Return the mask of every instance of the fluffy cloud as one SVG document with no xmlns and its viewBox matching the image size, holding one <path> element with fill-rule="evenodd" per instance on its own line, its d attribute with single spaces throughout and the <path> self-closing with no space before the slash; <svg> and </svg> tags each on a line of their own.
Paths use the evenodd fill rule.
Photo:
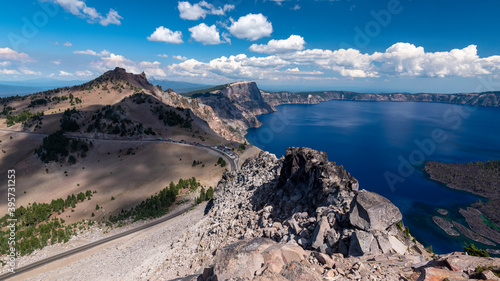
<svg viewBox="0 0 500 281">
<path fill-rule="evenodd" d="M 17 70 L 5 69 L 0 69 L 0 74 L 11 75 L 20 74 Z"/>
<path fill-rule="evenodd" d="M 252 41 L 254 41 L 264 37 L 267 37 L 271 35 L 273 31 L 272 23 L 267 20 L 267 17 L 261 14 L 248 14 L 248 15 L 241 17 L 236 21 L 231 22 L 233 23 L 228 28 L 231 34 L 240 39 L 246 39 Z"/>
<path fill-rule="evenodd" d="M 149 62 L 143 61 L 139 63 L 140 66 L 145 67 L 158 67 L 161 63 L 157 61 L 153 62 Z"/>
<path fill-rule="evenodd" d="M 233 10 L 236 6 L 229 4 L 227 4 L 222 7 L 217 8 L 212 4 L 207 3 L 206 1 L 202 1 L 196 4 L 191 4 L 187 1 L 178 1 L 178 9 L 180 13 L 180 18 L 187 20 L 197 20 L 201 18 L 205 19 L 206 15 L 225 15 L 225 11 L 226 12 Z"/>
<path fill-rule="evenodd" d="M 101 57 L 100 60 L 91 62 L 91 66 L 100 72 L 105 72 L 105 71 L 119 67 L 123 68 L 130 72 L 138 74 L 144 72 L 149 76 L 166 76 L 166 74 L 162 68 L 160 67 L 161 63 L 157 61 L 152 62 L 144 61 L 138 63 L 124 57 L 125 56 L 110 53 Z"/>
<path fill-rule="evenodd" d="M 296 35 L 291 35 L 288 39 L 282 40 L 271 40 L 266 44 L 262 44 L 260 45 L 254 44 L 250 46 L 249 50 L 255 52 L 260 53 L 275 54 L 291 52 L 296 51 L 300 51 L 304 49 L 305 42 L 303 37 Z"/>
<path fill-rule="evenodd" d="M 496 56 L 485 58 L 480 58 L 477 54 L 477 46 L 471 45 L 462 49 L 456 49 L 446 52 L 425 52 L 424 48 L 407 43 L 396 43 L 383 52 L 376 52 L 372 54 L 363 54 L 359 50 L 351 49 L 340 49 L 336 51 L 316 49 L 299 51 L 294 53 L 283 54 L 283 59 L 296 64 L 305 64 L 316 65 L 326 69 L 330 69 L 345 77 L 374 77 L 389 76 L 412 77 L 468 77 L 480 75 L 489 74 L 496 70 L 500 70 L 500 57 Z"/>
<path fill-rule="evenodd" d="M 94 75 L 93 72 L 89 71 L 90 70 L 86 70 L 84 71 L 77 71 L 74 73 L 78 76 L 83 77 L 88 76 L 92 76 Z"/>
<path fill-rule="evenodd" d="M 471 45 L 462 49 L 455 49 L 444 52 L 426 52 L 424 48 L 407 43 L 396 43 L 382 52 L 363 53 L 355 49 L 340 49 L 336 50 L 320 49 L 303 49 L 301 44 L 295 44 L 296 51 L 277 52 L 285 48 L 283 42 L 291 41 L 292 36 L 286 40 L 272 40 L 263 45 L 256 45 L 252 48 L 263 48 L 272 49 L 275 54 L 258 57 L 242 54 L 218 57 L 206 62 L 175 55 L 170 57 L 181 61 L 165 67 L 158 61 L 149 62 L 147 61 L 137 62 L 126 58 L 122 56 L 103 51 L 99 53 L 89 50 L 76 52 L 96 56 L 100 58 L 90 64 L 97 70 L 103 72 L 116 67 L 122 67 L 133 73 L 140 73 L 144 71 L 149 76 L 164 76 L 185 78 L 190 77 L 198 79 L 225 81 L 244 79 L 259 80 L 281 80 L 294 79 L 298 81 L 326 79 L 337 79 L 341 77 L 353 78 L 382 77 L 470 77 L 491 74 L 495 75 L 500 74 L 500 56 L 481 57 L 477 56 L 477 46 Z M 9 70 L 3 69 L 2 73 L 20 74 L 20 70 Z M 6 66 L 3 62 L 0 66 Z"/>
<path fill-rule="evenodd" d="M 61 60 L 55 60 L 53 61 L 50 62 L 56 65 L 60 65 L 61 64 Z"/>
<path fill-rule="evenodd" d="M 95 68 L 103 72 L 118 67 L 123 68 L 131 72 L 136 73 L 140 73 L 139 69 L 134 61 L 125 58 L 124 56 L 111 53 L 109 56 L 101 57 L 101 61 L 94 62 L 92 63 Z"/>
<path fill-rule="evenodd" d="M 143 70 L 145 72 L 147 76 L 158 76 L 165 77 L 166 75 L 165 71 L 163 69 L 159 68 L 147 68 Z"/>
<path fill-rule="evenodd" d="M 164 54 L 157 54 L 156 56 L 164 58 L 168 58 L 168 55 Z"/>
<path fill-rule="evenodd" d="M 222 43 L 220 39 L 220 35 L 215 25 L 210 26 L 210 27 L 203 23 L 199 24 L 199 25 L 189 28 L 189 30 L 191 33 L 191 37 L 196 41 L 204 44 L 205 45 L 216 45 Z"/>
<path fill-rule="evenodd" d="M 34 71 L 29 69 L 25 67 L 21 67 L 19 70 L 24 74 L 29 75 L 41 75 L 41 72 Z"/>
<path fill-rule="evenodd" d="M 320 75 L 324 74 L 324 72 L 318 71 L 302 71 L 297 67 L 293 68 L 291 68 L 286 70 L 285 73 L 288 73 L 296 75 Z"/>
<path fill-rule="evenodd" d="M 123 19 L 118 13 L 118 12 L 112 9 L 110 9 L 110 10 L 105 18 L 103 16 L 99 22 L 101 25 L 106 26 L 110 24 L 121 25 L 121 21 L 119 20 Z"/>
<path fill-rule="evenodd" d="M 187 59 L 186 57 L 178 55 L 174 55 L 173 57 L 172 55 L 172 58 L 182 61 L 186 61 Z"/>
<path fill-rule="evenodd" d="M 11 49 L 6 47 L 7 48 L 0 48 L 0 59 L 12 60 L 17 61 L 26 61 L 30 59 L 29 55 L 22 53 L 17 52 Z"/>
<path fill-rule="evenodd" d="M 151 36 L 147 37 L 148 41 L 152 41 L 169 43 L 178 44 L 183 43 L 182 36 L 182 32 L 178 31 L 172 31 L 169 29 L 162 26 L 159 26 Z"/>
<path fill-rule="evenodd" d="M 276 3 L 276 4 L 281 6 L 282 4 L 282 2 L 286 1 L 284 0 L 269 0 L 271 1 Z"/>
<path fill-rule="evenodd" d="M 289 63 L 275 56 L 263 57 L 259 58 L 255 57 L 248 57 L 244 54 L 238 54 L 240 55 L 226 57 L 224 56 L 214 59 L 207 63 L 196 61 L 198 60 L 190 59 L 178 64 L 174 64 L 168 67 L 170 74 L 182 76 L 208 78 L 228 78 L 236 80 L 239 79 L 273 79 L 277 73 L 277 69 L 289 64 Z"/>
<path fill-rule="evenodd" d="M 85 2 L 80 0 L 50 0 L 54 3 L 60 5 L 63 9 L 72 14 L 80 17 L 87 20 L 92 23 L 99 22 L 101 25 L 106 26 L 110 24 L 120 25 L 122 17 L 114 10 L 111 8 L 106 17 L 97 12 L 95 8 L 87 6 Z"/>
<path fill-rule="evenodd" d="M 5 62 L 0 62 L 0 66 L 4 66 L 3 67 L 7 66 L 11 64 L 11 62 L 7 61 L 3 61 Z"/>
<path fill-rule="evenodd" d="M 72 43 L 70 42 L 67 42 L 63 43 L 63 46 L 67 47 L 71 47 L 72 45 Z"/>
<path fill-rule="evenodd" d="M 63 70 L 59 71 L 59 76 L 73 76 L 73 74 L 68 72 L 62 71 Z"/>
<path fill-rule="evenodd" d="M 98 53 L 92 50 L 88 49 L 86 50 L 79 50 L 72 52 L 75 54 L 84 55 L 101 56 L 107 56 L 111 53 L 109 51 L 105 50 L 102 51 Z"/>
<path fill-rule="evenodd" d="M 463 77 L 487 74 L 494 70 L 494 66 L 485 64 L 485 61 L 480 59 L 477 53 L 477 46 L 471 45 L 462 49 L 454 49 L 448 52 L 442 52 L 426 53 L 423 47 L 416 47 L 415 45 L 407 43 L 397 43 L 386 50 L 385 53 L 376 53 L 372 55 L 373 61 L 381 63 L 381 66 L 377 68 L 379 72 L 390 75 L 411 76 L 441 77 L 454 76 L 459 76 Z"/>
</svg>

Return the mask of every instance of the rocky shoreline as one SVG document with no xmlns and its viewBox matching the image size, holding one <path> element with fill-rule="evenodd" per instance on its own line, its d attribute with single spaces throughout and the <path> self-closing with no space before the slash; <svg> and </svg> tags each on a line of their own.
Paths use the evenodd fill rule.
<svg viewBox="0 0 500 281">
<path fill-rule="evenodd" d="M 455 236 L 454 227 L 463 235 L 472 240 L 488 246 L 498 246 L 500 243 L 500 231 L 495 225 L 498 221 L 498 200 L 500 197 L 500 169 L 498 161 L 490 161 L 486 162 L 481 162 L 460 164 L 456 164 L 433 162 L 426 163 L 425 170 L 429 175 L 431 179 L 445 184 L 451 188 L 466 191 L 489 199 L 488 203 L 478 202 L 473 204 L 473 206 L 458 210 L 463 217 L 464 217 L 470 229 L 463 225 L 454 221 L 450 222 L 443 218 L 439 217 L 433 218 L 434 222 L 444 230 L 448 235 Z M 488 218 L 494 220 L 488 224 L 486 222 Z M 489 249 L 489 252 L 494 253 L 495 249 Z M 449 223 L 453 223 L 453 227 L 450 227 Z M 446 215 L 440 212 L 444 216 Z"/>
</svg>

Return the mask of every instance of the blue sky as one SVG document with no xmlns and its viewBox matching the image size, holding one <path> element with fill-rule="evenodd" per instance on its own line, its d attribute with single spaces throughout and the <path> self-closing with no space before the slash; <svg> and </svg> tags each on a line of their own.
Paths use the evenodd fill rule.
<svg viewBox="0 0 500 281">
<path fill-rule="evenodd" d="M 293 0 L 215 1 L 160 1 L 33 0 L 4 2 L 0 14 L 0 81 L 14 81 L 34 79 L 89 80 L 116 66 L 138 73 L 145 71 L 147 75 L 162 79 L 214 84 L 243 80 L 255 80 L 263 89 L 278 90 L 352 90 L 370 92 L 466 92 L 500 90 L 500 30 L 496 15 L 500 10 L 500 2 L 495 0 L 473 1 L 440 1 L 408 0 L 366 1 L 358 0 L 318 1 Z"/>
</svg>

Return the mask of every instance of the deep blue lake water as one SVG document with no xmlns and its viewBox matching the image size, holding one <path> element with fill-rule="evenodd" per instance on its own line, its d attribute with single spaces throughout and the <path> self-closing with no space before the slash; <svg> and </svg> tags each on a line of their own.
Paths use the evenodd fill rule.
<svg viewBox="0 0 500 281">
<path fill-rule="evenodd" d="M 423 171 L 424 162 L 429 160 L 457 163 L 500 159 L 500 108 L 478 107 L 436 103 L 412 102 L 375 102 L 329 101 L 314 105 L 287 105 L 277 106 L 277 112 L 259 116 L 259 120 L 263 123 L 262 127 L 249 130 L 247 137 L 251 143 L 280 157 L 284 154 L 287 147 L 310 147 L 314 149 L 327 152 L 329 160 L 345 167 L 360 183 L 360 188 L 379 193 L 393 202 L 403 213 L 404 222 L 414 237 L 426 246 L 432 245 L 434 252 L 439 253 L 454 251 L 462 251 L 464 242 L 472 243 L 482 248 L 493 248 L 471 241 L 464 237 L 450 237 L 434 224 L 431 218 L 438 214 L 436 210 L 442 207 L 450 212 L 449 217 L 462 223 L 466 223 L 457 210 L 483 198 L 464 192 L 453 190 L 429 179 Z"/>
</svg>

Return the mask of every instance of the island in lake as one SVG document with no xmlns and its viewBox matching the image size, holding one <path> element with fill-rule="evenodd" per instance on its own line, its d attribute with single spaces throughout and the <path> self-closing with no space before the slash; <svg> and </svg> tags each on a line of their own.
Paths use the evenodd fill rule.
<svg viewBox="0 0 500 281">
<path fill-rule="evenodd" d="M 470 239 L 486 245 L 494 245 L 494 243 L 500 243 L 500 213 L 497 211 L 500 206 L 500 161 L 494 159 L 493 161 L 466 163 L 462 164 L 444 163 L 431 161 L 426 163 L 425 170 L 430 176 L 430 178 L 445 184 L 451 188 L 466 191 L 487 198 L 487 202 L 478 201 L 466 209 L 460 209 L 460 212 L 465 218 L 472 231 L 454 221 L 450 222 L 444 218 L 437 216 L 433 218 L 434 222 L 450 235 L 456 235 L 457 233 L 453 226 L 461 233 Z"/>
</svg>

